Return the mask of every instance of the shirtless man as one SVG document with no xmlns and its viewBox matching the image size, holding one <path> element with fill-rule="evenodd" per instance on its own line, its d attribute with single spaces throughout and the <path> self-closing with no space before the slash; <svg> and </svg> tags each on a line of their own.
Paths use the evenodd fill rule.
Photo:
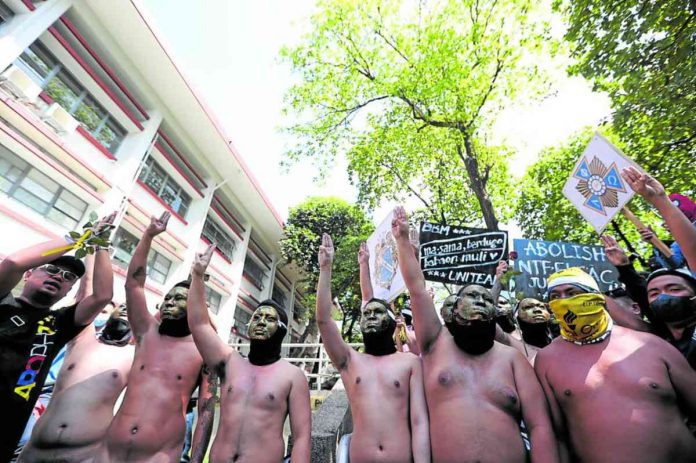
<svg viewBox="0 0 696 463">
<path fill-rule="evenodd" d="M 165 296 L 159 310 L 161 322 L 157 322 L 147 309 L 144 288 L 146 277 L 146 263 L 153 239 L 166 230 L 170 214 L 166 212 L 159 218 L 152 217 L 133 255 L 127 271 L 126 284 L 126 298 L 128 309 L 128 317 L 135 341 L 135 356 L 128 381 L 128 387 L 122 404 L 108 429 L 104 440 L 95 460 L 99 462 L 126 462 L 178 463 L 184 443 L 186 406 L 197 383 L 201 379 L 201 392 L 208 392 L 206 375 L 201 376 L 203 360 L 197 350 L 188 328 L 186 303 L 188 294 L 188 284 L 184 282 L 175 285 Z M 206 394 L 199 398 L 199 422 L 207 426 L 213 425 L 208 418 L 200 419 L 211 413 L 204 410 L 211 398 Z M 207 441 L 203 439 L 202 447 L 207 448 Z"/>
<path fill-rule="evenodd" d="M 93 457 L 113 417 L 115 403 L 126 385 L 134 353 L 126 310 L 124 304 L 112 312 L 102 330 L 97 335 L 93 324 L 88 327 L 68 345 L 68 350 L 55 386 L 53 396 L 46 410 L 34 427 L 29 441 L 24 448 L 18 461 L 26 463 L 50 463 L 54 462 L 75 463 L 86 461 Z"/>
<path fill-rule="evenodd" d="M 511 332 L 507 332 L 499 326 L 496 332 L 496 341 L 512 347 L 521 352 L 529 361 L 533 365 L 537 352 L 553 340 L 550 328 L 551 313 L 545 303 L 533 298 L 525 298 L 518 303 L 513 313 L 513 319 L 520 328 Z"/>
<path fill-rule="evenodd" d="M 410 294 L 418 341 L 421 347 L 425 388 L 430 420 L 430 436 L 433 460 L 439 463 L 486 462 L 525 462 L 527 457 L 524 444 L 520 434 L 520 419 L 524 420 L 530 432 L 532 462 L 558 461 L 558 452 L 542 390 L 528 361 L 515 349 L 495 342 L 495 308 L 490 292 L 481 286 L 472 285 L 462 288 L 453 311 L 445 314 L 445 330 L 440 323 L 432 300 L 425 289 L 425 280 L 418 261 L 409 250 L 409 228 L 405 210 L 398 206 L 393 213 L 392 233 L 396 238 L 402 274 Z"/>
<path fill-rule="evenodd" d="M 360 324 L 365 346 L 365 354 L 355 351 L 344 342 L 331 314 L 331 275 L 334 251 L 330 236 L 324 233 L 319 251 L 319 262 L 320 274 L 317 292 L 317 320 L 323 343 L 332 363 L 340 372 L 351 407 L 354 429 L 350 445 L 350 463 L 400 463 L 413 461 L 417 463 L 430 462 L 430 446 L 428 436 L 428 417 L 423 388 L 421 367 L 419 358 L 413 355 L 397 352 L 393 339 L 395 323 L 389 316 L 387 303 L 373 298 L 363 306 Z M 413 258 L 413 250 L 408 250 Z"/>
<path fill-rule="evenodd" d="M 536 359 L 535 369 L 546 394 L 563 451 L 575 460 L 597 463 L 662 462 L 679 463 L 696 461 L 696 440 L 690 433 L 682 418 L 696 416 L 696 375 L 678 351 L 657 336 L 614 326 L 605 308 L 604 297 L 600 294 L 595 280 L 579 268 L 569 268 L 548 277 L 550 307 L 561 325 L 561 336 L 539 352 Z"/>
<path fill-rule="evenodd" d="M 261 302 L 253 314 L 249 324 L 250 349 L 248 361 L 221 339 L 212 327 L 206 305 L 204 282 L 203 278 L 214 249 L 212 244 L 203 254 L 198 254 L 192 269 L 192 280 L 188 303 L 190 312 L 188 320 L 196 345 L 206 362 L 218 375 L 221 383 L 219 427 L 208 458 L 211 463 L 280 463 L 284 456 L 283 426 L 289 414 L 293 440 L 291 463 L 310 463 L 310 449 L 311 415 L 308 382 L 301 370 L 280 358 L 281 343 L 287 332 L 287 316 L 282 308 L 272 300 Z"/>
</svg>

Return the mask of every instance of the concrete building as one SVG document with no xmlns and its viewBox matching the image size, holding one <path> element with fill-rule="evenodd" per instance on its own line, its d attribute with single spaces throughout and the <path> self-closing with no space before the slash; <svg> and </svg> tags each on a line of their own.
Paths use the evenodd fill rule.
<svg viewBox="0 0 696 463">
<path fill-rule="evenodd" d="M 220 336 L 235 342 L 244 338 L 252 310 L 259 301 L 272 297 L 285 306 L 292 320 L 289 341 L 298 338 L 305 326 L 297 320 L 303 312 L 297 291 L 298 274 L 291 269 L 279 269 L 279 243 L 283 222 L 223 130 L 167 53 L 136 0 L 0 0 L 0 201 L 1 257 L 21 247 L 79 230 L 92 210 L 100 214 L 120 210 L 114 237 L 115 300 L 124 301 L 124 271 L 149 217 L 168 209 L 172 215 L 167 232 L 156 239 L 149 259 L 148 300 L 153 310 L 171 285 L 187 277 L 195 254 L 212 241 L 219 245 L 209 269 L 208 302 L 216 314 Z"/>
</svg>

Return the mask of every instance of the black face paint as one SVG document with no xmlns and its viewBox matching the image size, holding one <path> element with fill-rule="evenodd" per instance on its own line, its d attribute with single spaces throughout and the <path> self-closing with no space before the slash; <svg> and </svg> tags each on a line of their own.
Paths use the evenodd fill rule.
<svg viewBox="0 0 696 463">
<path fill-rule="evenodd" d="M 268 339 L 250 338 L 250 349 L 248 359 L 251 364 L 258 366 L 268 365 L 278 361 L 281 357 L 281 344 L 287 332 L 288 317 L 282 308 L 272 301 L 263 301 L 256 309 L 272 307 L 275 311 L 277 315 L 277 328 L 273 334 Z"/>
<path fill-rule="evenodd" d="M 109 318 L 101 331 L 97 336 L 100 342 L 110 345 L 119 346 L 127 345 L 130 341 L 132 335 L 129 323 L 125 320 L 118 318 Z"/>
<path fill-rule="evenodd" d="M 675 296 L 664 294 L 660 294 L 654 301 L 650 303 L 649 307 L 657 320 L 669 323 L 674 323 L 688 320 L 696 316 L 696 297 L 690 296 Z"/>
<path fill-rule="evenodd" d="M 361 317 L 360 326 L 365 348 L 365 353 L 376 356 L 380 356 L 392 354 L 396 352 L 396 346 L 393 337 L 394 331 L 396 327 L 396 322 L 390 315 L 390 311 L 387 304 L 374 298 L 366 303 Z M 378 304 L 383 307 L 384 311 L 376 312 L 368 308 L 368 306 L 374 307 L 373 304 Z M 374 318 L 368 318 L 366 313 L 371 311 L 372 314 L 379 313 L 376 317 L 379 322 L 379 326 L 375 323 Z"/>
<path fill-rule="evenodd" d="M 159 334 L 162 335 L 174 337 L 178 337 L 178 338 L 187 336 L 191 334 L 186 317 L 182 317 L 184 318 L 172 319 L 169 318 L 161 320 L 158 330 Z"/>
<path fill-rule="evenodd" d="M 552 337 L 549 328 L 549 323 L 530 323 L 522 321 L 518 318 L 518 322 L 522 333 L 522 337 L 525 343 L 529 344 L 536 347 L 542 348 L 550 344 Z"/>
<path fill-rule="evenodd" d="M 510 333 L 515 330 L 516 327 L 511 313 L 507 313 L 509 314 L 496 316 L 495 321 L 501 328 L 505 333 Z"/>
<path fill-rule="evenodd" d="M 471 320 L 466 324 L 461 324 L 454 321 L 444 323 L 452 335 L 457 346 L 464 351 L 471 355 L 479 355 L 485 353 L 493 346 L 496 328 L 495 320 Z"/>
</svg>

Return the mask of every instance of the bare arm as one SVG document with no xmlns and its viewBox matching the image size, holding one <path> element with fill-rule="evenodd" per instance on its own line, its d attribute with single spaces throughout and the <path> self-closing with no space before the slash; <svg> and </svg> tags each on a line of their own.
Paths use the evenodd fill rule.
<svg viewBox="0 0 696 463">
<path fill-rule="evenodd" d="M 429 419 L 424 390 L 422 369 L 420 359 L 413 359 L 410 381 L 410 415 L 412 450 L 414 463 L 429 463 L 431 459 L 429 424 Z"/>
<path fill-rule="evenodd" d="M 651 338 L 652 341 L 659 342 L 663 351 L 669 377 L 679 400 L 677 401 L 684 406 L 684 411 L 691 420 L 696 419 L 696 371 L 693 370 L 687 361 L 680 352 L 661 340 Z"/>
<path fill-rule="evenodd" d="M 353 351 L 343 340 L 337 326 L 331 316 L 332 303 L 331 288 L 331 276 L 334 252 L 333 244 L 331 238 L 328 234 L 324 234 L 322 238 L 322 244 L 319 249 L 319 256 L 318 254 L 320 273 L 317 289 L 316 308 L 316 314 L 317 322 L 325 349 L 335 367 L 340 371 L 347 368 L 350 357 Z"/>
<path fill-rule="evenodd" d="M 410 296 L 416 335 L 421 353 L 427 354 L 440 333 L 442 326 L 438 317 L 431 296 L 426 290 L 424 276 L 409 240 L 409 230 L 406 213 L 402 206 L 394 209 L 394 218 L 392 222 L 392 234 L 396 240 L 399 257 L 399 267 Z"/>
<path fill-rule="evenodd" d="M 203 463 L 207 451 L 212 433 L 215 409 L 216 396 L 219 384 L 217 375 L 214 370 L 207 374 L 204 369 L 201 374 L 201 381 L 199 387 L 198 410 L 198 418 L 192 441 L 191 463 Z"/>
<path fill-rule="evenodd" d="M 204 253 L 196 255 L 192 269 L 192 276 L 187 303 L 188 324 L 193 336 L 196 346 L 204 360 L 211 370 L 219 372 L 224 366 L 233 349 L 220 338 L 211 324 L 206 302 L 204 278 L 205 272 L 210 262 L 215 247 L 212 243 Z"/>
<path fill-rule="evenodd" d="M 307 379 L 298 368 L 294 377 L 289 397 L 289 410 L 291 430 L 293 438 L 293 445 L 291 457 L 291 463 L 309 463 L 311 454 L 311 410 L 309 400 L 309 389 Z"/>
<path fill-rule="evenodd" d="M 78 303 L 75 313 L 75 323 L 78 325 L 86 325 L 92 322 L 104 306 L 112 300 L 113 296 L 113 271 L 110 256 L 106 248 L 96 251 L 94 262 L 94 277 L 92 285 L 92 293 L 82 299 Z"/>
<path fill-rule="evenodd" d="M 557 445 L 548 408 L 545 400 L 544 393 L 534 373 L 533 369 L 525 358 L 515 352 L 513 359 L 513 367 L 514 379 L 522 408 L 522 415 L 529 432 L 531 447 L 531 462 L 558 462 L 559 458 Z"/>
<path fill-rule="evenodd" d="M 636 168 L 630 167 L 622 170 L 622 176 L 629 184 L 633 190 L 656 208 L 670 229 L 671 234 L 680 246 L 687 263 L 691 269 L 696 269 L 696 228 L 688 219 L 669 199 L 663 186 L 654 178 L 647 174 L 641 174 Z"/>
<path fill-rule="evenodd" d="M 546 365 L 547 359 L 544 350 L 540 351 L 535 360 L 534 370 L 547 402 L 551 416 L 553 427 L 557 441 L 559 457 L 561 462 L 566 463 L 571 461 L 567 443 L 568 435 L 564 417 L 554 394 L 553 390 L 546 377 Z"/>
<path fill-rule="evenodd" d="M 500 295 L 502 291 L 502 283 L 501 279 L 508 270 L 508 265 L 506 261 L 501 260 L 498 264 L 496 268 L 495 279 L 493 286 L 491 290 L 491 295 L 495 304 L 497 306 Z"/>
<path fill-rule="evenodd" d="M 370 255 L 369 250 L 366 243 L 364 242 L 360 244 L 360 249 L 358 253 L 359 273 L 359 277 L 362 301 L 362 305 L 365 305 L 369 300 L 373 298 L 373 290 L 370 277 L 369 259 Z"/>
<path fill-rule="evenodd" d="M 29 247 L 16 252 L 8 256 L 0 262 L 0 296 L 7 295 L 21 280 L 26 271 L 45 264 L 53 260 L 69 251 L 69 249 L 64 251 L 48 255 L 41 255 L 47 252 L 58 248 L 67 246 L 71 243 L 64 238 L 59 238 Z"/>
<path fill-rule="evenodd" d="M 148 310 L 144 290 L 146 278 L 147 259 L 154 237 L 165 231 L 170 216 L 170 212 L 164 212 L 160 218 L 151 217 L 151 221 L 140 240 L 135 250 L 128 267 L 125 285 L 126 301 L 128 308 L 127 314 L 133 333 L 136 337 L 147 332 L 155 322 L 155 320 Z"/>
<path fill-rule="evenodd" d="M 78 302 L 82 300 L 86 297 L 92 294 L 93 290 L 92 286 L 93 284 L 93 279 L 95 263 L 95 255 L 88 255 L 84 258 L 83 262 L 85 266 L 85 274 L 81 277 L 78 289 L 75 295 L 75 300 Z"/>
</svg>

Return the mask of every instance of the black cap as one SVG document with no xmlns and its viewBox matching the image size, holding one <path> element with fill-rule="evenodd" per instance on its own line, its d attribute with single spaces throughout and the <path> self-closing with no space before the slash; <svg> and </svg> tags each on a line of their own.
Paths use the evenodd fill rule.
<svg viewBox="0 0 696 463">
<path fill-rule="evenodd" d="M 653 272 L 648 276 L 647 281 L 647 285 L 654 279 L 661 276 L 670 275 L 678 276 L 684 278 L 694 291 L 696 291 L 696 277 L 693 273 L 688 270 L 683 268 L 675 269 L 662 268 Z"/>
<path fill-rule="evenodd" d="M 83 276 L 86 270 L 84 265 L 82 261 L 73 256 L 63 255 L 54 260 L 49 263 L 69 270 L 76 274 L 78 278 Z"/>
</svg>

